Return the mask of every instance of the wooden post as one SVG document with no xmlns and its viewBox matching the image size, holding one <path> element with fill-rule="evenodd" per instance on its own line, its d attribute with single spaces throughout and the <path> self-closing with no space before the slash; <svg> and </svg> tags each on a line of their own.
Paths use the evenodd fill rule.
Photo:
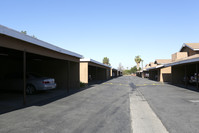
<svg viewBox="0 0 199 133">
<path fill-rule="evenodd" d="M 196 65 L 196 86 L 198 90 L 198 62 Z"/>
<path fill-rule="evenodd" d="M 70 87 L 70 83 L 71 79 L 70 75 L 71 77 L 70 72 L 70 61 L 67 61 L 67 93 L 69 93 Z"/>
<path fill-rule="evenodd" d="M 26 52 L 24 49 L 23 56 L 23 104 L 26 105 Z"/>
<path fill-rule="evenodd" d="M 187 89 L 187 65 L 185 65 L 185 86 Z"/>
</svg>

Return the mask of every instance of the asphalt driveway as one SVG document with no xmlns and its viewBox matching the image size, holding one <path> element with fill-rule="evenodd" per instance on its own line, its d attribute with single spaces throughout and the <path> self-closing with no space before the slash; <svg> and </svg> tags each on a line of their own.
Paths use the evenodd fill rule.
<svg viewBox="0 0 199 133">
<path fill-rule="evenodd" d="M 129 95 L 131 94 L 135 95 L 132 101 L 137 101 L 139 95 L 142 94 L 142 100 L 144 103 L 141 108 L 145 109 L 148 102 L 150 106 L 146 109 L 153 111 L 161 121 L 162 125 L 166 127 L 166 130 L 172 133 L 199 133 L 199 92 L 183 88 L 148 80 L 130 76 L 124 76 L 122 77 L 116 78 L 100 84 L 93 85 L 87 89 L 68 96 L 64 96 L 60 98 L 52 99 L 48 102 L 44 104 L 43 103 L 6 113 L 0 115 L 0 133 L 24 133 L 28 132 L 33 133 L 102 133 L 130 133 L 132 129 L 131 114 L 135 116 L 132 117 L 136 119 L 142 117 L 132 114 L 130 110 L 130 105 L 136 111 L 139 107 L 139 102 L 130 104 Z M 148 112 L 144 111 L 146 118 Z M 139 110 L 135 113 L 139 114 Z M 140 124 L 139 127 L 144 126 Z M 134 92 L 139 92 L 139 94 Z"/>
<path fill-rule="evenodd" d="M 38 132 L 45 133 L 108 133 L 129 133 L 131 132 L 129 104 L 129 94 L 130 88 L 127 86 L 115 85 L 115 86 L 107 84 L 101 84 L 99 85 L 95 85 L 85 90 L 63 98 L 53 101 L 50 103 L 39 106 L 32 106 L 22 109 L 0 115 L 0 132 L 3 133 L 11 132 L 14 133 L 28 133 L 26 132 L 34 133 Z M 118 83 L 123 82 L 127 82 L 122 77 L 108 81 L 109 82 Z"/>
</svg>

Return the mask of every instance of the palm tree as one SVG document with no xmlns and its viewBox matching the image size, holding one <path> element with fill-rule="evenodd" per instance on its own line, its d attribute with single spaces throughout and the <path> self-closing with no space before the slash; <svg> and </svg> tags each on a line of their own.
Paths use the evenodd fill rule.
<svg viewBox="0 0 199 133">
<path fill-rule="evenodd" d="M 134 59 L 137 65 L 137 70 L 139 70 L 139 67 L 140 63 L 142 60 L 139 55 L 134 57 L 136 58 Z"/>
</svg>

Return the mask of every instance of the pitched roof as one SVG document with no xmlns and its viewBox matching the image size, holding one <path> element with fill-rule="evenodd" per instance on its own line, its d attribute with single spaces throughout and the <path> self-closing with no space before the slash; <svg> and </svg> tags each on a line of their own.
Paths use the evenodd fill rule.
<svg viewBox="0 0 199 133">
<path fill-rule="evenodd" d="M 191 63 L 195 62 L 199 62 L 199 54 L 196 54 L 185 58 L 179 59 L 171 63 L 166 64 L 164 65 L 165 67 L 178 65 L 183 64 Z"/>
<path fill-rule="evenodd" d="M 171 59 L 156 59 L 154 63 L 155 64 L 164 64 L 172 62 L 171 61 Z"/>
<path fill-rule="evenodd" d="M 155 62 L 150 62 L 149 65 L 150 67 L 154 67 L 158 65 L 153 63 Z"/>
<path fill-rule="evenodd" d="M 183 48 L 186 47 L 187 47 L 195 51 L 199 51 L 199 43 L 184 43 L 181 49 L 180 50 L 181 52 Z"/>
</svg>

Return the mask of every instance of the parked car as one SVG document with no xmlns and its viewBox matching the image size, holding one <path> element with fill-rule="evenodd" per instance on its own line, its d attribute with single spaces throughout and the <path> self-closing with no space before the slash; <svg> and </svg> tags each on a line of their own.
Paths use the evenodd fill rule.
<svg viewBox="0 0 199 133">
<path fill-rule="evenodd" d="M 55 80 L 54 78 L 50 78 L 38 75 L 39 74 L 31 73 L 27 73 L 26 76 L 26 94 L 28 94 L 30 95 L 35 93 L 36 91 L 45 90 L 55 89 L 57 85 L 56 86 Z M 1 78 L 0 84 L 0 88 L 8 90 L 23 90 L 23 74 L 19 73 L 13 73 L 6 75 L 2 80 Z"/>
</svg>

